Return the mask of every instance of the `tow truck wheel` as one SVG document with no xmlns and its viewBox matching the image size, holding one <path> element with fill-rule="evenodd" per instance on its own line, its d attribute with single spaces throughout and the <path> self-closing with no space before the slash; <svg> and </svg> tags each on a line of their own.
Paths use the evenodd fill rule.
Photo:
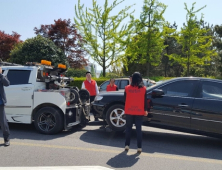
<svg viewBox="0 0 222 170">
<path fill-rule="evenodd" d="M 70 103 L 72 104 L 81 102 L 80 101 L 79 99 L 79 95 L 78 91 L 74 89 L 70 89 Z"/>
<path fill-rule="evenodd" d="M 126 121 L 124 113 L 124 105 L 120 104 L 116 104 L 112 106 L 107 110 L 106 116 L 106 120 L 108 124 L 112 129 L 112 130 L 117 131 L 124 131 L 126 126 Z"/>
<path fill-rule="evenodd" d="M 40 133 L 47 134 L 55 134 L 63 130 L 63 123 L 64 125 L 63 117 L 60 113 L 60 111 L 55 108 L 51 107 L 44 107 L 39 110 L 38 110 L 34 116 L 34 123 L 35 127 Z"/>
<path fill-rule="evenodd" d="M 80 89 L 82 90 L 79 90 L 79 93 L 80 99 L 82 103 L 86 103 L 90 98 L 90 94 L 89 94 L 88 90 L 84 89 Z"/>
</svg>

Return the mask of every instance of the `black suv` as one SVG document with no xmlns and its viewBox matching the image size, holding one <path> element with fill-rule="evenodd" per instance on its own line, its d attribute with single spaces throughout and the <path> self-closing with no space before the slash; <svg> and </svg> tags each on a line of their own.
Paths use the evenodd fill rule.
<svg viewBox="0 0 222 170">
<path fill-rule="evenodd" d="M 147 88 L 147 99 L 149 112 L 148 117 L 144 117 L 144 125 L 156 127 L 200 134 L 204 134 L 212 136 L 222 137 L 222 80 L 193 77 L 184 77 L 182 78 L 176 78 L 158 83 L 155 85 Z M 106 117 L 106 121 L 113 130 L 120 131 L 125 129 L 126 121 L 124 115 L 124 110 L 125 100 L 123 91 L 121 92 L 104 92 L 99 94 L 96 98 L 93 104 L 93 108 L 98 115 L 98 117 Z"/>
</svg>

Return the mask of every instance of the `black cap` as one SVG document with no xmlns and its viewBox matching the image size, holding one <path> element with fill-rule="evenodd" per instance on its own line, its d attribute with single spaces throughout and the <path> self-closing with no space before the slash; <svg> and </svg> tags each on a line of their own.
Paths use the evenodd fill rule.
<svg viewBox="0 0 222 170">
<path fill-rule="evenodd" d="M 91 75 L 91 72 L 89 71 L 87 71 L 86 74 L 90 73 Z"/>
</svg>

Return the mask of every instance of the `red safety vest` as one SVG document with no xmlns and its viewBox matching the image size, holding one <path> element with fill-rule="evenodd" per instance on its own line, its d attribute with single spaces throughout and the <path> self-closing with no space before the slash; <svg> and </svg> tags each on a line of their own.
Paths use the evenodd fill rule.
<svg viewBox="0 0 222 170">
<path fill-rule="evenodd" d="M 134 115 L 144 115 L 145 111 L 144 110 L 144 98 L 146 91 L 146 87 L 141 88 L 130 86 L 132 85 L 129 85 L 125 87 L 126 96 L 125 109 L 125 114 Z"/>
<path fill-rule="evenodd" d="M 91 97 L 92 96 L 96 96 L 96 81 L 95 80 L 91 80 L 91 83 L 87 80 L 84 81 L 85 88 L 89 91 Z"/>
<path fill-rule="evenodd" d="M 107 86 L 106 91 L 116 91 L 117 87 L 115 84 L 112 86 L 110 84 L 108 85 Z"/>
</svg>

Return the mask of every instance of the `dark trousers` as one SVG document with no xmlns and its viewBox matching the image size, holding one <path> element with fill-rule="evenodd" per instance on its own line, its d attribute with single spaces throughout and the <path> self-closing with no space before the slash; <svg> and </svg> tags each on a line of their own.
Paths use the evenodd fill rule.
<svg viewBox="0 0 222 170">
<path fill-rule="evenodd" d="M 4 107 L 4 105 L 0 105 L 0 125 L 3 132 L 3 136 L 5 140 L 9 140 L 9 137 L 10 133 L 9 128 L 6 117 Z"/>
<path fill-rule="evenodd" d="M 137 135 L 137 146 L 138 148 L 142 148 L 142 126 L 143 116 L 135 115 L 130 115 L 126 114 L 126 130 L 125 134 L 126 136 L 125 147 L 126 145 L 130 146 L 131 133 L 132 129 L 133 123 L 135 123 Z"/>
</svg>

